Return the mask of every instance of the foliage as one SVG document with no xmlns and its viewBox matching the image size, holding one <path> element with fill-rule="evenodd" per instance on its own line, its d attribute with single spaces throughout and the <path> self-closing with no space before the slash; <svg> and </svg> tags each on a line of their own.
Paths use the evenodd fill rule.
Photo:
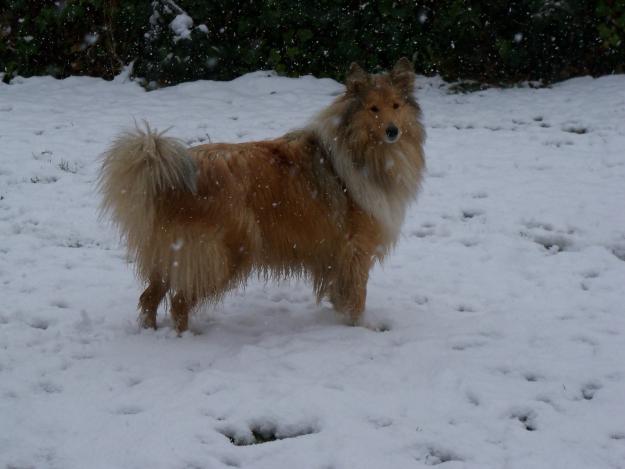
<svg viewBox="0 0 625 469">
<path fill-rule="evenodd" d="M 287 75 L 310 74 L 340 78 L 350 62 L 355 60 L 371 70 L 387 67 L 404 54 L 414 61 L 417 71 L 427 74 L 438 73 L 449 80 L 467 79 L 490 83 L 502 83 L 526 80 L 554 81 L 581 74 L 601 74 L 625 71 L 625 0 L 495 0 L 488 2 L 473 0 L 380 0 L 376 1 L 300 0 L 224 0 L 207 2 L 202 0 L 5 0 L 5 6 L 0 9 L 0 70 L 6 82 L 16 75 L 50 74 L 59 77 L 75 74 L 87 74 L 111 79 L 126 64 L 134 62 L 133 74 L 151 88 L 196 79 L 228 79 L 253 70 L 272 69 Z"/>
</svg>

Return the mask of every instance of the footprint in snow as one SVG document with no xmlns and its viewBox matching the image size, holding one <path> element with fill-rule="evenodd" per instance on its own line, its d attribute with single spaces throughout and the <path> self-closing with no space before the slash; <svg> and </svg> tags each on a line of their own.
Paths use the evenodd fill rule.
<svg viewBox="0 0 625 469">
<path fill-rule="evenodd" d="M 228 438 L 233 445 L 238 446 L 245 446 L 269 443 L 274 441 L 300 437 L 313 434 L 318 433 L 319 429 L 314 425 L 294 427 L 282 428 L 270 422 L 257 421 L 247 428 L 236 428 L 232 426 L 226 426 L 218 431 Z"/>
<path fill-rule="evenodd" d="M 40 183 L 43 184 L 51 184 L 57 182 L 59 178 L 55 176 L 44 176 L 40 177 L 36 175 L 30 178 L 30 182 L 34 184 Z"/>
<path fill-rule="evenodd" d="M 47 330 L 49 326 L 50 328 L 51 322 L 45 319 L 41 318 L 32 318 L 28 323 L 29 326 L 35 329 L 46 330 Z"/>
<path fill-rule="evenodd" d="M 537 414 L 534 410 L 530 409 L 516 409 L 511 412 L 509 416 L 510 418 L 518 420 L 523 426 L 527 431 L 535 431 L 537 428 L 536 422 Z"/>
<path fill-rule="evenodd" d="M 531 372 L 526 372 L 522 375 L 527 382 L 534 382 L 543 381 L 544 377 L 541 375 L 537 373 Z"/>
<path fill-rule="evenodd" d="M 393 423 L 393 419 L 390 418 L 385 416 L 370 416 L 367 420 L 372 424 L 374 428 L 379 429 L 390 427 Z"/>
<path fill-rule="evenodd" d="M 219 393 L 226 391 L 228 391 L 232 389 L 232 387 L 226 384 L 220 383 L 213 383 L 206 387 L 202 392 L 205 396 L 212 396 Z"/>
<path fill-rule="evenodd" d="M 135 415 L 143 412 L 144 411 L 141 407 L 133 405 L 125 405 L 127 406 L 122 406 L 117 408 L 117 409 L 112 412 L 115 415 Z"/>
<path fill-rule="evenodd" d="M 585 335 L 576 335 L 571 338 L 572 341 L 576 342 L 593 347 L 593 348 L 599 346 L 599 342 L 595 339 L 589 336 Z"/>
<path fill-rule="evenodd" d="M 452 350 L 459 351 L 464 351 L 470 349 L 474 349 L 484 347 L 486 344 L 486 342 L 481 340 L 467 340 L 463 341 L 459 341 L 452 345 Z"/>
<path fill-rule="evenodd" d="M 33 158 L 36 160 L 51 160 L 52 156 L 53 156 L 53 152 L 49 150 L 44 150 L 38 153 L 39 154 L 32 153 Z"/>
<path fill-rule="evenodd" d="M 68 302 L 62 299 L 57 299 L 50 302 L 50 305 L 56 307 L 60 309 L 65 309 L 69 308 L 69 306 Z"/>
<path fill-rule="evenodd" d="M 221 460 L 224 465 L 228 467 L 241 467 L 242 463 L 236 459 L 233 458 L 229 456 L 224 456 Z"/>
<path fill-rule="evenodd" d="M 431 236 L 435 235 L 434 234 L 434 230 L 432 229 L 422 229 L 420 230 L 415 230 L 410 233 L 411 236 L 419 238 L 423 238 Z"/>
<path fill-rule="evenodd" d="M 466 313 L 472 313 L 476 312 L 476 309 L 473 307 L 467 304 L 460 304 L 456 307 L 456 311 Z"/>
<path fill-rule="evenodd" d="M 535 400 L 549 406 L 554 410 L 558 412 L 562 412 L 563 411 L 562 407 L 555 403 L 553 399 L 550 397 L 544 394 L 540 394 L 536 396 Z"/>
<path fill-rule="evenodd" d="M 83 350 L 75 352 L 71 355 L 71 359 L 81 361 L 85 360 L 89 360 L 95 358 L 95 354 L 90 351 Z"/>
<path fill-rule="evenodd" d="M 423 453 L 416 458 L 416 459 L 429 466 L 442 465 L 446 463 L 455 461 L 462 462 L 464 459 L 454 452 L 438 445 L 429 445 L 421 451 Z"/>
<path fill-rule="evenodd" d="M 590 400 L 594 399 L 596 392 L 602 388 L 601 384 L 597 382 L 589 382 L 582 386 L 580 391 L 582 396 L 584 400 Z"/>
<path fill-rule="evenodd" d="M 478 407 L 482 404 L 477 394 L 471 391 L 467 391 L 465 395 L 466 398 L 468 402 L 472 405 L 476 407 Z"/>
<path fill-rule="evenodd" d="M 550 223 L 529 222 L 524 224 L 525 228 L 520 234 L 524 237 L 529 238 L 535 243 L 541 246 L 551 254 L 554 254 L 565 251 L 570 250 L 574 244 L 574 240 L 571 236 L 576 232 L 572 228 L 565 230 L 557 230 Z"/>
<path fill-rule="evenodd" d="M 484 215 L 484 211 L 480 209 L 474 208 L 472 209 L 466 209 L 462 211 L 462 221 L 468 221 L 477 217 L 480 217 Z"/>
<path fill-rule="evenodd" d="M 566 125 L 562 127 L 562 131 L 570 133 L 579 134 L 577 135 L 585 134 L 589 132 L 589 129 L 586 127 L 581 125 L 569 124 L 571 125 Z"/>
<path fill-rule="evenodd" d="M 37 385 L 37 390 L 38 390 L 47 394 L 57 394 L 62 392 L 63 390 L 62 386 L 58 384 L 51 381 L 40 381 Z"/>
<path fill-rule="evenodd" d="M 625 262 L 625 244 L 619 244 L 615 245 L 610 248 L 609 249 L 616 258 L 620 260 Z"/>
<path fill-rule="evenodd" d="M 199 462 L 195 461 L 186 461 L 182 467 L 184 469 L 208 469 L 209 466 L 203 465 Z"/>
<path fill-rule="evenodd" d="M 598 271 L 594 270 L 589 270 L 582 272 L 582 276 L 587 279 L 592 279 L 597 278 L 601 275 L 600 274 Z"/>
<path fill-rule="evenodd" d="M 559 148 L 563 146 L 570 146 L 574 145 L 574 142 L 570 140 L 545 140 L 542 145 L 549 146 L 554 146 L 557 148 Z"/>
<path fill-rule="evenodd" d="M 128 377 L 124 380 L 127 387 L 134 387 L 142 383 L 144 379 L 139 377 L 133 376 L 129 377 Z"/>
<path fill-rule="evenodd" d="M 423 295 L 415 295 L 412 297 L 412 301 L 419 305 L 424 305 L 428 303 L 429 302 L 429 298 L 427 296 Z"/>
</svg>

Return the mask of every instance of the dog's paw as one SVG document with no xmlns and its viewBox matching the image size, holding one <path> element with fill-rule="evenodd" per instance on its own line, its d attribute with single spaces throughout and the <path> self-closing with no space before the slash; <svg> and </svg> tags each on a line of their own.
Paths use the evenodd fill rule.
<svg viewBox="0 0 625 469">
<path fill-rule="evenodd" d="M 141 312 L 138 318 L 138 322 L 141 328 L 146 329 L 152 329 L 156 330 L 157 328 L 156 315 L 148 312 Z"/>
</svg>

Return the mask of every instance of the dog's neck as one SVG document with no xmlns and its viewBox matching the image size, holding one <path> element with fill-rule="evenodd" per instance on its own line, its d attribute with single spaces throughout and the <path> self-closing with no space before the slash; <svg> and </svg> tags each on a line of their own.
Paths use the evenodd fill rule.
<svg viewBox="0 0 625 469">
<path fill-rule="evenodd" d="M 367 161 L 361 158 L 354 158 L 353 152 L 338 136 L 336 130 L 336 124 L 332 121 L 333 117 L 328 117 L 314 122 L 309 129 L 318 139 L 328 157 L 337 176 L 347 189 L 348 194 L 359 207 L 374 218 L 380 225 L 389 244 L 394 244 L 398 239 L 400 230 L 404 220 L 408 204 L 413 198 L 415 194 L 407 194 L 405 190 L 391 186 L 383 186 L 378 183 L 372 170 L 367 164 L 357 165 L 353 161 Z"/>
</svg>

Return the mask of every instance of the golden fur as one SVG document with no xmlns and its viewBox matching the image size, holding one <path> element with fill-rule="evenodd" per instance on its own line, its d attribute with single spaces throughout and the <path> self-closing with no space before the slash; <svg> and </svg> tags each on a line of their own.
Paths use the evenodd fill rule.
<svg viewBox="0 0 625 469">
<path fill-rule="evenodd" d="M 274 140 L 236 144 L 216 143 L 187 148 L 178 141 L 148 128 L 122 134 L 104 154 L 99 184 L 103 195 L 103 213 L 109 213 L 124 237 L 140 278 L 148 284 L 139 301 L 140 321 L 144 327 L 156 327 L 156 311 L 167 292 L 171 292 L 171 315 L 178 333 L 187 329 L 189 311 L 201 301 L 218 301 L 225 292 L 242 284 L 255 271 L 269 277 L 305 276 L 311 278 L 318 300 L 327 296 L 337 310 L 357 321 L 364 309 L 369 270 L 376 260 L 382 260 L 397 240 L 407 206 L 417 194 L 424 166 L 423 145 L 425 136 L 420 120 L 420 110 L 413 96 L 414 74 L 409 60 L 402 58 L 388 74 L 369 75 L 354 63 L 348 73 L 346 91 L 306 127 Z"/>
</svg>

